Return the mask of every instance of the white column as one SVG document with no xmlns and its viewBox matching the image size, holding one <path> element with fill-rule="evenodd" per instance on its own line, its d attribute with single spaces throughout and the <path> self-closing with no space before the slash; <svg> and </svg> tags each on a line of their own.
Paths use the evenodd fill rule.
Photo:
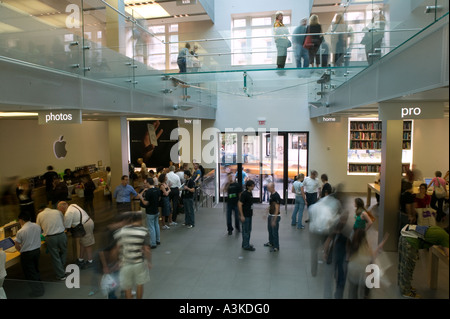
<svg viewBox="0 0 450 319">
<path fill-rule="evenodd" d="M 128 175 L 128 167 L 129 149 L 128 144 L 129 142 L 127 120 L 126 117 L 113 117 L 108 119 L 109 140 L 110 152 L 111 181 L 112 191 L 120 184 L 121 176 Z"/>
</svg>

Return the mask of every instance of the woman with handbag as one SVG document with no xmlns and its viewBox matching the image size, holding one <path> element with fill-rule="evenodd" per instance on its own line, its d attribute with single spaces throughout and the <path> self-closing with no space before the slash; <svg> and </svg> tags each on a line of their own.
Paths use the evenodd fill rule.
<svg viewBox="0 0 450 319">
<path fill-rule="evenodd" d="M 288 37 L 282 35 L 287 35 L 290 33 L 283 23 L 283 12 L 279 11 L 276 14 L 276 19 L 274 25 L 274 29 L 275 39 L 276 46 L 277 50 L 277 68 L 284 68 L 286 63 L 287 55 L 287 50 L 292 44 Z"/>
<path fill-rule="evenodd" d="M 431 198 L 431 202 L 430 206 L 437 211 L 436 221 L 440 222 L 445 217 L 445 213 L 443 211 L 443 204 L 445 199 L 448 195 L 446 187 L 446 181 L 442 178 L 442 174 L 440 171 L 436 171 L 435 176 L 432 180 L 427 187 L 431 187 L 433 184 L 434 190 Z"/>
<path fill-rule="evenodd" d="M 312 67 L 314 67 L 314 60 L 316 63 L 316 67 L 319 67 L 320 63 L 320 55 L 318 51 L 323 40 L 322 32 L 322 28 L 319 22 L 319 19 L 317 15 L 313 14 L 309 20 L 309 25 L 307 29 L 307 35 L 304 44 L 304 48 L 308 49 L 309 53 L 309 61 Z"/>
</svg>

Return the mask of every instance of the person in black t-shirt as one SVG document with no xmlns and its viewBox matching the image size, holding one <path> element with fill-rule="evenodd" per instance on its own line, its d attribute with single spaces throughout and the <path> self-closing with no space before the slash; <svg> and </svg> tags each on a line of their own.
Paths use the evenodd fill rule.
<svg viewBox="0 0 450 319">
<path fill-rule="evenodd" d="M 59 176 L 54 170 L 53 166 L 49 165 L 47 168 L 47 172 L 42 175 L 41 179 L 43 179 L 44 184 L 46 188 L 47 202 L 51 201 L 52 199 L 53 184 L 53 180 Z"/>
<path fill-rule="evenodd" d="M 269 242 L 263 245 L 266 247 L 271 247 L 271 252 L 275 252 L 279 250 L 279 231 L 280 213 L 280 209 L 281 199 L 280 195 L 276 192 L 274 183 L 270 183 L 266 186 L 270 194 L 269 203 L 269 209 L 268 224 Z"/>
<path fill-rule="evenodd" d="M 150 233 L 151 247 L 152 249 L 157 248 L 157 245 L 160 245 L 160 236 L 159 215 L 159 211 L 158 206 L 161 193 L 160 189 L 156 188 L 154 185 L 154 178 L 147 178 L 144 182 L 144 189 L 141 193 L 141 202 L 145 208 L 147 220 L 147 227 Z"/>
<path fill-rule="evenodd" d="M 236 180 L 233 180 L 233 174 L 228 172 L 227 178 L 228 176 L 228 181 L 224 188 L 227 193 L 227 225 L 228 235 L 231 235 L 233 231 L 232 220 L 232 214 L 234 210 L 235 222 L 236 231 L 240 232 L 240 220 L 239 216 L 238 203 L 239 197 L 242 191 L 242 187 L 241 187 L 240 183 L 236 182 Z"/>
<path fill-rule="evenodd" d="M 414 208 L 414 204 L 415 196 L 413 192 L 413 184 L 410 182 L 405 182 L 405 191 L 401 194 L 400 198 L 401 218 L 400 223 L 400 227 L 399 231 L 407 224 L 417 224 L 416 213 Z"/>
<path fill-rule="evenodd" d="M 254 181 L 248 180 L 245 185 L 245 191 L 241 195 L 238 204 L 239 213 L 242 224 L 242 235 L 243 239 L 242 244 L 242 249 L 250 251 L 255 251 L 254 245 L 250 245 L 250 238 L 252 227 L 253 205 L 253 197 L 252 192 L 255 186 Z"/>
<path fill-rule="evenodd" d="M 50 196 L 53 208 L 56 208 L 58 202 L 62 201 L 66 201 L 68 198 L 68 188 L 66 184 L 60 179 L 59 175 L 54 178 L 54 179 L 52 184 L 53 188 L 50 194 L 52 194 Z"/>
<path fill-rule="evenodd" d="M 321 176 L 321 180 L 323 185 L 322 184 L 321 194 L 321 198 L 323 198 L 326 196 L 331 194 L 332 192 L 332 188 L 330 184 L 328 182 L 328 177 L 326 174 L 322 174 Z"/>
<path fill-rule="evenodd" d="M 84 189 L 84 208 L 90 217 L 94 220 L 94 216 L 95 214 L 93 202 L 94 198 L 94 192 L 96 188 L 96 186 L 91 177 L 88 173 L 82 177 L 82 181 Z"/>
<path fill-rule="evenodd" d="M 185 225 L 189 228 L 195 227 L 194 202 L 195 183 L 191 173 L 188 169 L 184 172 L 185 178 L 185 184 L 183 188 L 183 201 L 185 213 Z"/>
<path fill-rule="evenodd" d="M 34 205 L 33 196 L 32 198 L 33 192 L 30 183 L 28 179 L 21 179 L 19 182 L 18 186 L 16 189 L 16 194 L 19 201 L 20 211 L 22 213 L 26 213 L 30 215 L 30 221 L 32 222 L 36 222 L 36 214 Z"/>
</svg>

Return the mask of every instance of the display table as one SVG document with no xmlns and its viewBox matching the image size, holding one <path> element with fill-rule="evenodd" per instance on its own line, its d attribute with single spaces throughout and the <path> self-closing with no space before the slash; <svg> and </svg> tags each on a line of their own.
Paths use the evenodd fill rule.
<svg viewBox="0 0 450 319">
<path fill-rule="evenodd" d="M 370 207 L 371 203 L 372 193 L 373 190 L 376 194 L 380 194 L 380 184 L 376 183 L 368 183 L 367 186 L 367 195 L 366 206 L 369 207 Z M 413 192 L 414 194 L 418 194 L 419 192 L 419 186 L 415 186 L 417 187 L 413 187 Z M 427 194 L 431 196 L 433 193 L 433 187 L 431 187 L 427 190 Z M 447 191 L 447 195 L 449 190 L 449 185 L 446 185 Z M 446 198 L 448 199 L 448 195 Z"/>
<path fill-rule="evenodd" d="M 372 193 L 372 189 L 376 194 L 380 194 L 380 184 L 376 183 L 368 183 L 367 186 L 367 195 L 366 206 L 369 207 L 370 207 L 371 203 Z"/>
<path fill-rule="evenodd" d="M 20 253 L 21 252 L 17 251 L 11 253 L 7 251 L 5 251 L 6 255 L 5 269 L 9 269 L 8 268 L 13 266 L 20 262 Z M 44 246 L 45 248 L 45 241 L 41 241 L 41 250 Z M 12 239 L 15 240 L 15 238 Z"/>
<path fill-rule="evenodd" d="M 443 261 L 447 266 L 448 268 L 449 264 L 449 258 L 441 248 L 437 246 L 433 246 L 429 249 L 430 261 L 430 265 L 429 272 L 428 276 L 430 289 L 437 289 L 438 279 L 439 260 Z"/>
</svg>

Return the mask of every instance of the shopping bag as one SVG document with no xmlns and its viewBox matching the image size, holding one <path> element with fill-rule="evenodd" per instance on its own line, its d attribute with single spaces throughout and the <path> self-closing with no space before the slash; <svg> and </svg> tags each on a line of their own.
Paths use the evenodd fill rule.
<svg viewBox="0 0 450 319">
<path fill-rule="evenodd" d="M 102 292 L 105 296 L 106 296 L 117 288 L 118 284 L 114 278 L 111 274 L 104 274 L 102 277 L 100 285 Z"/>
<path fill-rule="evenodd" d="M 308 207 L 308 211 L 310 218 L 310 224 L 309 229 L 311 233 L 322 235 L 329 235 L 337 224 L 339 222 L 340 216 L 341 205 L 339 201 L 331 195 L 329 195 L 321 199 L 314 204 Z"/>
<path fill-rule="evenodd" d="M 417 218 L 417 225 L 424 226 L 436 226 L 436 211 L 430 207 L 425 207 L 427 208 L 416 208 Z"/>
</svg>

